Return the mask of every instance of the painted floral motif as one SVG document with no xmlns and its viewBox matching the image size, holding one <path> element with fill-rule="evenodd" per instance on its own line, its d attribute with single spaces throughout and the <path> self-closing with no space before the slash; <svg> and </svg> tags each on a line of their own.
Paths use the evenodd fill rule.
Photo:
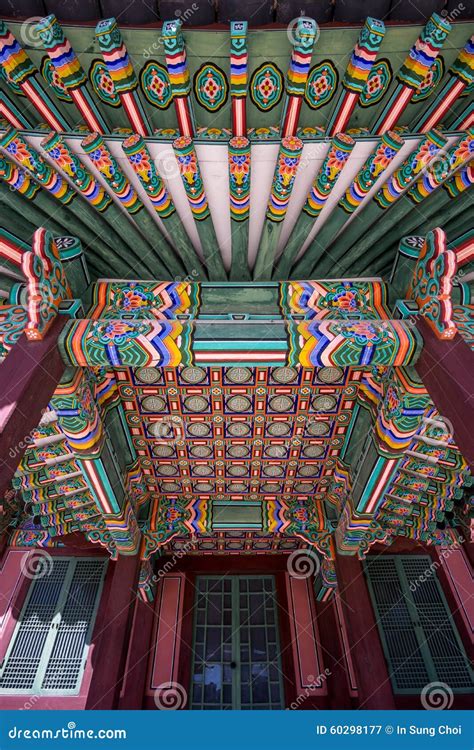
<svg viewBox="0 0 474 750">
<path fill-rule="evenodd" d="M 372 106 L 379 102 L 383 97 L 389 86 L 392 79 L 392 71 L 389 61 L 385 59 L 381 59 L 372 69 L 369 74 L 367 81 L 359 99 L 361 106 L 366 107 Z"/>
<path fill-rule="evenodd" d="M 372 345 L 384 340 L 389 337 L 389 333 L 380 327 L 377 327 L 368 321 L 358 321 L 353 323 L 343 324 L 337 326 L 339 334 L 346 338 L 350 338 L 355 340 L 355 342 L 361 345 Z"/>
<path fill-rule="evenodd" d="M 211 112 L 215 112 L 221 109 L 227 101 L 228 95 L 228 84 L 224 72 L 215 65 L 206 63 L 197 71 L 194 77 L 194 90 L 198 103 L 207 110 Z"/>
<path fill-rule="evenodd" d="M 303 146 L 303 142 L 295 136 L 290 136 L 282 139 L 281 143 L 267 211 L 267 217 L 274 221 L 282 221 L 285 215 L 295 180 Z"/>
<path fill-rule="evenodd" d="M 272 63 L 265 63 L 256 70 L 251 77 L 250 86 L 250 94 L 252 102 L 262 111 L 269 111 L 280 102 L 283 92 L 283 77 L 281 71 Z"/>
<path fill-rule="evenodd" d="M 109 154 L 104 148 L 99 147 L 90 153 L 89 152 L 89 157 L 100 172 L 103 173 L 110 179 L 112 178 L 115 172 L 115 169 Z"/>
<path fill-rule="evenodd" d="M 28 146 L 21 139 L 15 139 L 10 141 L 10 142 L 6 148 L 7 152 L 17 161 L 23 166 L 32 171 L 35 169 L 35 164 Z"/>
<path fill-rule="evenodd" d="M 130 284 L 130 286 L 119 290 L 114 303 L 117 307 L 127 312 L 150 306 L 153 300 L 153 295 L 150 293 L 144 290 L 143 286 L 136 284 Z"/>
<path fill-rule="evenodd" d="M 142 331 L 143 326 L 139 324 L 132 322 L 114 320 L 106 323 L 100 323 L 94 327 L 94 334 L 93 338 L 98 342 L 105 344 L 111 344 L 119 346 L 127 342 L 128 339 L 138 337 Z"/>
<path fill-rule="evenodd" d="M 177 158 L 181 176 L 189 186 L 193 186 L 199 176 L 196 153 L 193 147 L 189 149 L 189 140 L 187 137 L 177 138 L 174 144 L 176 149 L 188 149 L 185 153 L 181 153 L 177 152 Z"/>
<path fill-rule="evenodd" d="M 334 180 L 344 166 L 350 154 L 350 151 L 343 151 L 337 148 L 330 150 L 328 157 L 325 163 L 325 173 L 330 181 Z"/>
<path fill-rule="evenodd" d="M 370 170 L 373 176 L 378 176 L 388 167 L 397 152 L 388 145 L 381 143 L 374 157 Z"/>
<path fill-rule="evenodd" d="M 96 405 L 92 395 L 91 388 L 85 379 L 83 379 L 77 393 L 77 398 L 76 402 L 77 406 L 77 414 L 78 418 L 88 423 L 93 422 L 96 411 Z"/>
<path fill-rule="evenodd" d="M 322 308 L 335 309 L 344 316 L 353 316 L 367 311 L 364 297 L 359 290 L 347 283 L 345 283 L 326 295 L 319 301 Z"/>
<path fill-rule="evenodd" d="M 338 77 L 337 72 L 331 62 L 327 61 L 323 62 L 312 68 L 307 80 L 305 94 L 305 102 L 313 109 L 318 109 L 328 104 L 334 95 L 337 87 Z"/>
<path fill-rule="evenodd" d="M 90 79 L 95 92 L 102 101 L 110 106 L 116 107 L 120 107 L 120 99 L 115 89 L 114 83 L 108 71 L 106 64 L 101 60 L 97 60 L 92 63 L 89 73 Z"/>
<path fill-rule="evenodd" d="M 129 158 L 135 171 L 140 177 L 146 181 L 150 181 L 152 174 L 152 170 L 148 155 L 143 149 L 129 156 Z"/>
<path fill-rule="evenodd" d="M 170 83 L 166 69 L 158 63 L 154 62 L 149 62 L 144 67 L 140 75 L 141 85 L 145 95 L 150 103 L 160 109 L 167 109 L 171 103 L 172 99 L 172 92 Z"/>
<path fill-rule="evenodd" d="M 279 159 L 279 170 L 280 182 L 284 188 L 282 188 L 282 192 L 290 185 L 296 174 L 296 170 L 299 162 L 299 156 L 292 157 L 282 154 Z"/>
<path fill-rule="evenodd" d="M 48 152 L 51 157 L 64 172 L 71 177 L 75 176 L 76 166 L 67 148 L 61 143 L 58 144 L 48 151 Z"/>
<path fill-rule="evenodd" d="M 232 179 L 235 183 L 237 187 L 237 192 L 241 192 L 241 186 L 245 184 L 248 180 L 250 169 L 250 160 L 247 156 L 247 154 L 231 154 L 229 157 L 229 167 Z"/>
<path fill-rule="evenodd" d="M 451 166 L 458 165 L 469 160 L 473 158 L 474 154 L 474 138 L 470 137 L 466 137 L 461 140 L 458 147 L 454 151 L 451 160 Z"/>
<path fill-rule="evenodd" d="M 242 136 L 236 136 L 230 140 L 228 156 L 229 162 L 230 200 L 231 214 L 232 218 L 238 221 L 245 219 L 248 215 L 250 204 L 249 205 L 250 183 L 250 143 L 248 139 Z"/>
<path fill-rule="evenodd" d="M 399 417 L 402 413 L 402 405 L 400 395 L 397 388 L 391 382 L 388 386 L 385 396 L 385 412 L 388 418 L 391 419 L 394 417 Z"/>
<path fill-rule="evenodd" d="M 424 168 L 439 151 L 439 146 L 431 140 L 427 140 L 419 149 L 416 150 L 411 166 L 416 174 Z"/>
<path fill-rule="evenodd" d="M 421 84 L 413 96 L 411 101 L 414 103 L 424 100 L 429 97 L 434 89 L 438 84 L 444 73 L 444 66 L 442 57 L 438 56 L 426 74 Z"/>
</svg>

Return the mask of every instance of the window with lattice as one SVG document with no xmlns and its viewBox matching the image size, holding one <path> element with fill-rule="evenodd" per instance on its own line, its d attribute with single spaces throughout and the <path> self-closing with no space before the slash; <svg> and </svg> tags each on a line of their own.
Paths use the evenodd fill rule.
<svg viewBox="0 0 474 750">
<path fill-rule="evenodd" d="M 75 694 L 79 692 L 86 663 L 87 655 L 103 583 L 107 561 L 97 558 L 78 558 L 54 557 L 46 575 L 33 579 L 3 662 L 0 666 L 0 693 L 7 694 L 27 693 L 36 695 Z"/>
<path fill-rule="evenodd" d="M 445 682 L 454 692 L 466 693 L 474 692 L 474 677 L 461 640 L 436 574 L 436 569 L 430 556 L 383 555 L 365 560 L 365 570 L 394 693 L 418 693 L 428 684 L 434 682 Z"/>
</svg>

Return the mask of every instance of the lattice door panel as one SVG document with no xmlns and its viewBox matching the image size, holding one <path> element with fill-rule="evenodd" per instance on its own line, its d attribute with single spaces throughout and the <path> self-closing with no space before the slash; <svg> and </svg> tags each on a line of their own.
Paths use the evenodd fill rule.
<svg viewBox="0 0 474 750">
<path fill-rule="evenodd" d="M 21 613 L 0 671 L 0 693 L 73 694 L 79 691 L 90 637 L 94 623 L 107 562 L 97 558 L 54 558 L 50 573 L 32 581 Z"/>
<path fill-rule="evenodd" d="M 196 709 L 258 709 L 265 710 L 283 708 L 282 678 L 274 580 L 272 576 L 225 577 L 199 577 L 197 583 L 198 592 L 196 602 L 194 656 L 191 692 L 191 708 Z"/>
<path fill-rule="evenodd" d="M 365 570 L 393 687 L 396 693 L 413 693 L 421 691 L 429 682 L 444 681 L 455 692 L 472 692 L 474 684 L 466 655 L 435 573 L 431 567 L 431 558 L 423 556 L 383 556 L 374 559 L 368 559 L 365 564 Z"/>
</svg>

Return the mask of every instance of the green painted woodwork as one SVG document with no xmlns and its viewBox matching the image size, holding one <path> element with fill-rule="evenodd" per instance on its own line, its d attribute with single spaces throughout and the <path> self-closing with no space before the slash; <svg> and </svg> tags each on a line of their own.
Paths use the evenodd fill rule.
<svg viewBox="0 0 474 750">
<path fill-rule="evenodd" d="M 207 30 L 185 28 L 184 35 L 191 82 L 199 69 L 207 61 L 214 63 L 229 76 L 230 33 L 227 29 Z M 249 82 L 256 68 L 269 61 L 275 63 L 285 77 L 291 53 L 291 47 L 286 28 L 280 29 L 249 29 L 247 35 L 249 59 Z M 330 59 L 341 81 L 347 66 L 347 54 L 356 44 L 360 31 L 357 27 L 323 28 L 315 47 L 317 57 L 312 60 L 317 63 Z M 164 51 L 159 29 L 131 29 L 124 26 L 120 30 L 129 55 L 133 62 L 138 79 L 146 65 L 154 61 L 165 67 Z M 406 54 L 421 32 L 423 25 L 388 25 L 378 56 L 389 60 L 395 74 L 400 67 Z M 103 60 L 92 27 L 87 28 L 63 23 L 62 27 L 86 72 L 90 72 L 93 61 Z M 474 22 L 456 22 L 441 53 L 447 70 L 454 61 L 459 50 L 474 31 Z M 230 127 L 231 117 L 230 96 L 220 111 L 212 112 L 197 104 L 194 108 L 198 127 L 222 128 Z M 247 108 L 248 126 L 256 128 L 277 124 L 281 118 L 283 102 L 268 112 L 260 111 L 249 99 Z M 154 128 L 177 128 L 174 108 L 159 109 L 141 96 L 149 120 Z M 315 111 L 303 102 L 300 120 L 301 127 L 325 126 L 332 109 L 331 103 Z M 112 127 L 129 127 L 129 122 L 122 107 L 109 106 L 95 97 L 98 108 Z M 376 114 L 384 104 L 385 96 L 378 105 L 366 108 L 357 105 L 351 120 L 351 127 L 368 127 Z M 425 110 L 426 100 L 410 104 L 399 121 L 401 125 L 410 124 Z M 25 45 L 29 55 L 39 69 L 46 51 L 37 43 L 33 46 Z M 58 109 L 67 115 L 71 122 L 77 122 L 77 111 L 74 105 L 54 98 Z M 18 39 L 22 39 L 22 22 L 8 21 L 8 27 Z"/>
<path fill-rule="evenodd" d="M 244 315 L 262 315 L 280 318 L 279 295 L 279 285 L 274 282 L 247 283 L 243 282 L 226 283 L 202 283 L 201 288 L 201 303 L 199 317 L 204 318 L 208 315 L 215 317 L 221 314 L 227 318 L 231 315 L 237 314 Z"/>
<path fill-rule="evenodd" d="M 36 226 L 50 216 L 47 226 L 57 234 L 75 234 L 81 239 L 93 277 L 176 278 L 190 277 L 194 280 L 248 279 L 251 275 L 248 266 L 248 220 L 232 222 L 232 261 L 228 273 L 222 261 L 211 215 L 195 219 L 206 264 L 201 263 L 176 211 L 163 218 L 165 233 L 145 207 L 128 218 L 115 202 L 100 214 L 76 199 L 68 206 L 48 209 L 41 195 L 24 207 L 25 227 Z M 339 276 L 351 275 L 361 269 L 370 274 L 388 269 L 399 236 L 391 238 L 391 233 L 407 234 L 406 228 L 393 227 L 384 218 L 377 226 L 377 241 L 367 242 L 367 233 L 361 234 L 360 226 L 372 226 L 378 211 L 372 203 L 336 237 L 343 225 L 339 206 L 333 211 L 293 270 L 292 266 L 312 225 L 303 211 L 279 259 L 275 257 L 281 229 L 266 222 L 253 275 L 256 279 Z M 184 28 L 183 36 L 190 76 L 189 101 L 196 127 L 194 142 L 208 143 L 215 139 L 226 142 L 231 135 L 231 101 L 226 88 L 230 80 L 230 29 L 206 30 Z M 178 135 L 176 112 L 169 95 L 163 40 L 159 29 L 119 29 L 133 64 L 145 117 L 152 127 L 151 142 L 170 142 Z M 321 28 L 311 68 L 327 67 L 338 80 L 337 88 L 316 110 L 308 92 L 302 104 L 297 135 L 310 141 L 323 132 L 343 91 L 342 80 L 347 67 L 348 54 L 357 42 L 360 28 Z M 114 106 L 116 94 L 111 88 L 107 95 L 107 74 L 96 75 L 102 56 L 93 28 L 62 24 L 63 33 L 70 41 L 83 69 L 90 79 L 98 112 L 113 131 L 107 143 L 122 141 L 131 128 L 122 105 Z M 356 105 L 348 127 L 351 132 L 375 122 L 387 103 L 402 61 L 422 30 L 422 25 L 388 26 L 377 57 L 386 60 L 393 72 L 393 83 L 377 103 L 367 106 Z M 277 76 L 285 77 L 292 51 L 291 33 L 286 29 L 251 30 L 247 34 L 249 91 L 257 71 L 272 64 Z M 247 122 L 249 142 L 278 142 L 280 134 L 277 126 L 284 114 L 286 91 L 274 97 L 275 106 L 264 105 L 261 92 L 247 95 Z M 455 22 L 439 58 L 447 72 L 474 29 L 474 23 Z M 409 129 L 429 106 L 433 96 L 426 99 L 416 95 L 396 125 Z M 20 114 L 27 102 L 17 85 L 9 83 L 3 75 L 0 80 L 0 93 L 6 93 Z M 203 71 L 212 68 L 223 85 L 220 96 L 211 104 L 203 82 Z M 57 97 L 58 89 L 48 87 L 49 94 L 57 100 L 58 111 L 71 123 L 79 122 L 75 105 Z M 46 50 L 37 38 L 32 46 L 23 45 L 40 71 Z M 456 102 L 444 124 L 449 125 L 471 104 L 465 95 Z M 7 25 L 23 44 L 25 35 L 21 23 L 13 21 Z M 67 135 L 78 142 L 86 132 L 82 124 Z M 439 91 L 450 76 L 445 71 L 435 90 Z M 33 110 L 30 122 L 37 127 L 40 119 Z M 34 211 L 33 206 L 40 207 L 43 217 Z M 368 257 L 364 267 L 362 255 Z"/>
<path fill-rule="evenodd" d="M 320 278 L 324 278 L 329 273 L 333 278 L 340 275 L 337 267 L 333 263 L 332 254 L 327 250 L 333 239 L 361 204 L 363 200 L 375 183 L 385 172 L 404 143 L 403 139 L 394 131 L 389 131 L 383 135 L 358 172 L 353 181 L 311 241 L 303 256 L 293 269 L 293 278 L 312 278 L 313 274 Z M 328 262 L 324 264 L 322 259 L 327 251 L 326 258 Z M 330 271 L 323 269 L 321 265 L 330 266 Z"/>
<path fill-rule="evenodd" d="M 228 279 L 224 266 L 209 207 L 202 178 L 197 155 L 192 138 L 182 136 L 173 141 L 173 147 L 177 161 L 183 185 L 196 225 L 200 240 L 209 278 L 217 281 Z"/>
<path fill-rule="evenodd" d="M 48 574 L 31 579 L 27 596 L 0 670 L 0 694 L 67 695 L 74 695 L 79 693 L 89 646 L 108 561 L 99 558 L 75 557 L 48 558 L 51 569 Z"/>
<path fill-rule="evenodd" d="M 373 226 L 381 217 L 381 212 L 388 209 L 400 196 L 404 190 L 411 186 L 430 160 L 435 157 L 446 144 L 448 139 L 434 130 L 424 136 L 370 201 L 364 205 L 362 212 L 350 222 L 344 226 L 339 234 L 331 243 L 331 267 L 338 263 L 345 253 L 364 233 L 367 227 Z M 320 267 L 320 273 L 327 274 L 327 267 L 323 262 Z"/>
<path fill-rule="evenodd" d="M 430 683 L 445 683 L 452 692 L 474 693 L 474 674 L 471 669 L 460 637 L 440 585 L 430 557 L 421 555 L 384 555 L 367 558 L 364 564 L 367 581 L 388 666 L 393 689 L 396 694 L 418 694 Z"/>
<path fill-rule="evenodd" d="M 314 218 L 303 212 L 301 212 L 289 238 L 281 254 L 272 277 L 278 280 L 284 280 L 291 277 L 291 269 L 294 261 L 298 253 L 312 229 L 315 221 Z"/>
<path fill-rule="evenodd" d="M 246 500 L 241 502 L 235 501 L 230 503 L 226 500 L 220 500 L 214 499 L 212 502 L 212 531 L 237 529 L 244 530 L 256 530 L 263 531 L 263 526 L 262 501 L 253 502 Z"/>
<path fill-rule="evenodd" d="M 210 709 L 280 709 L 283 705 L 283 692 L 277 612 L 277 599 L 274 576 L 234 576 L 230 577 L 198 576 L 196 583 L 196 592 L 190 696 L 190 707 L 195 710 Z"/>
<path fill-rule="evenodd" d="M 290 136 L 282 139 L 279 149 L 270 194 L 268 201 L 265 221 L 257 253 L 253 275 L 254 280 L 263 280 L 271 278 L 275 256 L 283 222 L 294 185 L 304 143 L 298 138 Z"/>
<path fill-rule="evenodd" d="M 254 280 L 265 280 L 272 277 L 274 260 L 279 239 L 281 234 L 282 224 L 273 222 L 266 220 L 263 229 L 259 244 L 257 257 L 254 269 L 253 276 Z"/>
<path fill-rule="evenodd" d="M 468 191 L 458 197 L 448 205 L 441 213 L 441 222 L 436 212 L 430 213 L 428 218 L 420 224 L 419 222 L 424 216 L 417 215 L 418 219 L 412 232 L 421 236 L 431 230 L 435 223 L 439 223 L 447 234 L 448 238 L 456 236 L 460 232 L 467 231 L 472 228 L 472 219 L 468 210 L 472 207 L 472 199 L 471 192 Z M 371 272 L 389 274 L 391 265 L 387 263 L 388 258 L 394 257 L 398 247 L 397 242 L 388 247 L 386 245 L 381 252 L 376 258 L 371 260 L 370 264 Z"/>
<path fill-rule="evenodd" d="M 250 279 L 250 271 L 248 265 L 248 249 L 249 227 L 249 219 L 247 218 L 240 222 L 231 221 L 232 262 L 229 277 L 232 280 L 246 280 Z"/>
<path fill-rule="evenodd" d="M 98 266 L 102 265 L 104 269 L 103 273 L 108 276 L 113 268 L 116 274 L 132 276 L 136 275 L 133 266 L 123 260 L 114 245 L 114 232 L 108 230 L 108 225 L 98 213 L 86 202 L 74 195 L 65 206 L 46 191 L 39 190 L 34 197 L 33 205 L 41 209 L 43 216 L 40 222 L 36 217 L 31 223 L 36 228 L 45 222 L 44 216 L 51 218 L 59 222 L 51 229 L 60 234 L 71 232 L 85 242 L 85 247 L 89 247 L 94 254 L 93 260 Z M 20 201 L 20 212 L 24 215 L 29 215 L 29 209 L 32 204 L 31 199 L 27 204 L 21 196 Z M 101 253 L 96 252 L 100 247 Z"/>
<path fill-rule="evenodd" d="M 462 217 L 472 204 L 472 197 L 471 190 L 466 191 L 452 200 L 445 189 L 438 189 L 428 196 L 419 208 L 408 199 L 401 206 L 399 201 L 382 221 L 382 226 L 378 227 L 378 231 L 390 232 L 390 236 L 399 237 L 406 233 L 423 235 L 437 224 L 446 229 L 450 220 Z M 343 275 L 345 269 L 350 268 L 355 274 L 363 274 L 367 269 L 371 269 L 380 254 L 393 259 L 393 250 L 388 253 L 386 246 L 381 248 L 375 237 L 377 224 L 367 232 L 359 242 L 354 245 L 346 255 L 340 269 Z M 396 210 L 400 204 L 400 211 Z"/>
</svg>

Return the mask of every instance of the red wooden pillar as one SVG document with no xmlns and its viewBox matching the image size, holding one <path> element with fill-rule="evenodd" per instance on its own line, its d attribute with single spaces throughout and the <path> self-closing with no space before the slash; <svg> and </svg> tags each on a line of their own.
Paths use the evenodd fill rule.
<svg viewBox="0 0 474 750">
<path fill-rule="evenodd" d="M 65 369 L 57 344 L 58 335 L 68 319 L 63 316 L 58 316 L 42 341 L 28 341 L 24 332 L 0 366 L 0 498 L 10 488 L 12 478 L 20 461 L 31 442 L 30 436 L 39 423 L 44 409 L 46 408 Z"/>
<path fill-rule="evenodd" d="M 346 623 L 351 653 L 356 675 L 360 709 L 395 709 L 395 703 L 387 666 L 382 647 L 362 564 L 355 556 L 336 555 L 336 571 L 343 614 Z"/>
<path fill-rule="evenodd" d="M 416 365 L 416 369 L 435 405 L 442 416 L 451 422 L 454 432 L 454 438 L 462 454 L 472 469 L 474 468 L 474 439 L 472 427 L 474 423 L 474 353 L 464 339 L 458 334 L 451 340 L 440 340 L 422 317 L 417 323 L 417 327 L 423 338 L 423 349 Z"/>
<path fill-rule="evenodd" d="M 350 709 L 354 707 L 349 690 L 349 679 L 346 668 L 346 661 L 344 657 L 344 651 L 336 609 L 334 596 L 329 601 L 316 602 L 317 622 L 324 664 L 328 674 L 327 682 L 328 694 L 328 708 L 337 710 Z"/>
<path fill-rule="evenodd" d="M 101 604 L 95 626 L 92 640 L 94 647 L 91 657 L 93 674 L 85 708 L 87 709 L 108 710 L 116 708 L 123 677 L 134 603 L 137 593 L 138 572 L 139 562 L 138 556 L 119 556 L 118 560 L 109 563 L 109 570 L 101 600 Z"/>
<path fill-rule="evenodd" d="M 128 644 L 128 650 L 118 706 L 119 710 L 139 710 L 143 708 L 144 696 L 147 687 L 146 682 L 150 654 L 153 648 L 152 635 L 155 612 L 153 603 L 145 602 L 138 596 L 135 602 L 132 624 Z"/>
</svg>

